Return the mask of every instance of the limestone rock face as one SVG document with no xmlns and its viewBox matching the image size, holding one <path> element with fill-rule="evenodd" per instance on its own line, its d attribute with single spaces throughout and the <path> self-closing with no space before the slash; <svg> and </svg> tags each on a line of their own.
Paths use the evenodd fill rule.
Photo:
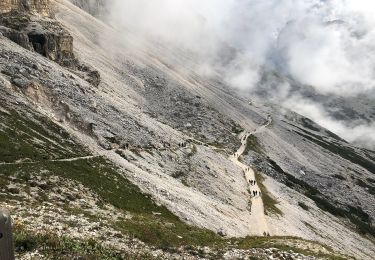
<svg viewBox="0 0 375 260">
<path fill-rule="evenodd" d="M 2 0 L 0 3 L 0 12 L 1 14 L 8 13 L 14 11 L 26 11 L 31 12 L 35 14 L 38 14 L 45 17 L 49 17 L 53 15 L 50 6 L 50 0 Z"/>
<path fill-rule="evenodd" d="M 27 33 L 21 32 L 2 26 L 0 26 L 0 33 L 11 40 L 24 48 L 29 50 L 33 50 L 33 47 L 29 40 Z"/>
<path fill-rule="evenodd" d="M 64 66 L 94 86 L 98 86 L 100 82 L 100 74 L 93 68 L 80 62 L 75 56 L 73 50 L 73 38 L 69 32 L 63 28 L 61 24 L 54 19 L 50 4 L 50 0 L 0 0 L 0 33 L 14 42 L 28 50 L 37 52 L 47 58 Z"/>
<path fill-rule="evenodd" d="M 31 22 L 24 31 L 26 31 L 30 42 L 33 48 L 33 50 L 46 57 L 61 64 L 66 65 L 74 59 L 73 48 L 73 37 L 67 31 L 63 29 L 59 23 L 52 19 L 50 20 L 41 20 L 37 22 Z"/>
<path fill-rule="evenodd" d="M 6 13 L 10 12 L 14 10 L 18 10 L 19 8 L 20 0 L 2 0 L 0 3 L 0 13 Z"/>
</svg>

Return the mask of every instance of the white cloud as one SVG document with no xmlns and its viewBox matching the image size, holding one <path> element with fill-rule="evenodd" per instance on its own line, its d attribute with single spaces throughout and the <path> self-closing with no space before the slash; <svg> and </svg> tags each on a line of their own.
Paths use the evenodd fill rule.
<svg viewBox="0 0 375 260">
<path fill-rule="evenodd" d="M 293 96 L 284 101 L 283 105 L 291 110 L 298 111 L 298 113 L 311 119 L 315 122 L 322 126 L 323 126 L 344 139 L 350 142 L 359 144 L 359 145 L 373 149 L 375 146 L 375 122 L 367 124 L 363 124 L 355 126 L 350 126 L 344 121 L 340 121 L 333 118 L 325 110 L 321 105 L 310 100 L 304 98 L 300 96 Z"/>
<path fill-rule="evenodd" d="M 221 74 L 227 83 L 238 89 L 245 90 L 253 90 L 257 85 L 260 69 L 264 66 L 275 68 L 304 84 L 310 85 L 320 93 L 339 95 L 350 97 L 362 93 L 375 92 L 375 1 L 371 0 L 203 0 L 115 0 L 111 12 L 112 19 L 133 33 L 148 40 L 158 40 L 170 48 L 178 48 L 186 50 L 200 59 L 194 59 L 195 72 L 206 75 Z M 305 112 L 324 126 L 349 140 L 354 140 L 366 135 L 373 140 L 373 125 L 358 126 L 354 135 L 351 127 L 347 128 L 343 122 L 337 122 L 321 111 L 316 111 L 316 107 L 305 105 Z M 288 98 L 288 86 L 279 86 L 280 93 L 284 98 Z"/>
</svg>

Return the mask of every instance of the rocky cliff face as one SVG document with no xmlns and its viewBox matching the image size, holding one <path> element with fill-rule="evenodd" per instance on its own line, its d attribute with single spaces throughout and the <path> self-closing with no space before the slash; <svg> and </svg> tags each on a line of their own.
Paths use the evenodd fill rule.
<svg viewBox="0 0 375 260">
<path fill-rule="evenodd" d="M 36 52 L 54 61 L 61 63 L 67 63 L 67 60 L 71 60 L 74 59 L 73 50 L 73 39 L 69 33 L 57 22 L 53 18 L 53 12 L 50 4 L 50 0 L 5 0 L 0 3 L 0 13 L 2 14 L 0 18 L 0 31 L 3 35 L 25 48 Z"/>
<path fill-rule="evenodd" d="M 26 11 L 41 15 L 47 17 L 52 16 L 52 12 L 50 6 L 50 0 L 2 0 L 0 3 L 0 13 L 3 13 L 2 14 L 11 12 L 16 11 Z"/>
<path fill-rule="evenodd" d="M 51 7 L 50 0 L 5 0 L 0 3 L 0 33 L 19 45 L 30 51 L 34 51 L 70 69 L 96 87 L 100 81 L 100 75 L 92 68 L 78 61 L 75 57 L 73 50 L 73 37 L 53 17 L 53 12 Z"/>
</svg>

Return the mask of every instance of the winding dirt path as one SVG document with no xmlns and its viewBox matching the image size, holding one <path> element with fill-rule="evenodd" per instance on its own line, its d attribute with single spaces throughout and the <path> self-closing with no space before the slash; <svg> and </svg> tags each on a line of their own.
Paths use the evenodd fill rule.
<svg viewBox="0 0 375 260">
<path fill-rule="evenodd" d="M 242 155 L 246 149 L 247 143 L 247 139 L 252 135 L 258 132 L 264 131 L 266 127 L 267 127 L 272 123 L 272 119 L 269 117 L 267 123 L 256 130 L 252 132 L 245 132 L 241 137 L 241 146 L 233 156 L 232 154 L 231 160 L 243 170 L 244 176 L 249 187 L 249 191 L 251 200 L 251 214 L 254 218 L 253 222 L 255 222 L 254 225 L 255 232 L 261 235 L 268 234 L 270 232 L 268 227 L 264 212 L 264 206 L 262 198 L 260 194 L 260 189 L 257 183 L 251 185 L 251 182 L 256 180 L 255 172 L 250 166 L 246 165 L 239 161 L 239 159 Z M 254 192 L 258 192 L 258 195 L 254 196 Z"/>
<path fill-rule="evenodd" d="M 41 161 L 20 161 L 9 163 L 1 162 L 0 165 L 14 165 L 31 164 L 36 164 L 42 162 L 71 162 L 80 160 L 85 159 L 89 159 L 94 158 L 99 156 L 89 155 L 91 156 L 76 157 L 72 158 L 58 159 L 49 160 Z"/>
</svg>

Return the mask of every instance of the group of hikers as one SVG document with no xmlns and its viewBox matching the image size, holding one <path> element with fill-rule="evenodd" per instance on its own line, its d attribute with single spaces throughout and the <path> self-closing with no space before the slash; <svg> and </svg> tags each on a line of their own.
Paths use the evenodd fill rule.
<svg viewBox="0 0 375 260">
<path fill-rule="evenodd" d="M 250 185 L 252 186 L 256 185 L 256 180 L 249 180 Z"/>
<path fill-rule="evenodd" d="M 253 197 L 260 196 L 261 196 L 261 192 L 259 191 L 252 191 L 252 195 Z"/>
<path fill-rule="evenodd" d="M 186 148 L 187 147 L 187 143 L 185 142 L 179 142 L 178 145 L 178 147 L 182 148 Z M 163 142 L 163 147 L 166 148 L 172 148 L 172 145 L 168 142 Z"/>
<path fill-rule="evenodd" d="M 184 142 L 182 142 L 177 145 L 180 147 L 185 147 L 188 145 Z"/>
<path fill-rule="evenodd" d="M 162 147 L 153 145 L 150 145 L 142 148 L 146 149 L 168 149 L 172 148 L 172 144 L 168 142 L 163 142 L 162 145 Z M 187 146 L 187 142 L 179 142 L 178 145 L 178 147 L 182 148 L 186 148 Z M 129 150 L 131 147 L 129 143 L 125 143 L 122 148 L 126 150 Z M 138 148 L 142 149 L 141 145 L 140 147 L 139 145 Z"/>
</svg>

